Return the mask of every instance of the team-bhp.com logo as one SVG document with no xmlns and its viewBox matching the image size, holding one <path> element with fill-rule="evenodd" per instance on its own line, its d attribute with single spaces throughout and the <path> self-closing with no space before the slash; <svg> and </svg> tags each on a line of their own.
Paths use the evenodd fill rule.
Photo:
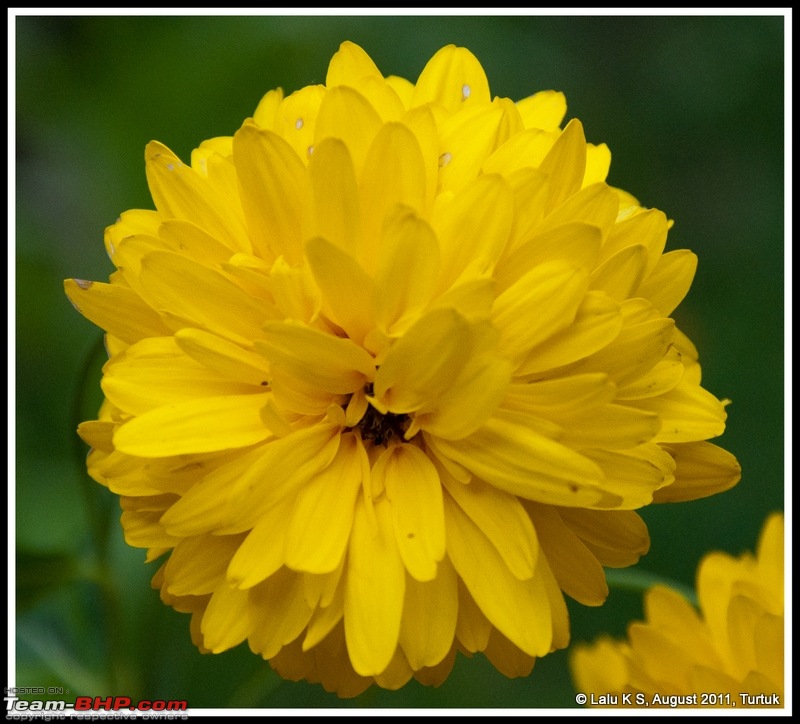
<svg viewBox="0 0 800 724">
<path fill-rule="evenodd" d="M 187 711 L 188 705 L 185 700 L 141 700 L 135 701 L 128 697 L 123 696 L 111 697 L 98 697 L 78 696 L 73 704 L 61 700 L 40 701 L 36 700 L 31 701 L 19 699 L 15 696 L 5 696 L 6 712 L 51 712 L 72 711 L 79 712 L 102 711 L 168 712 L 178 713 Z"/>
</svg>

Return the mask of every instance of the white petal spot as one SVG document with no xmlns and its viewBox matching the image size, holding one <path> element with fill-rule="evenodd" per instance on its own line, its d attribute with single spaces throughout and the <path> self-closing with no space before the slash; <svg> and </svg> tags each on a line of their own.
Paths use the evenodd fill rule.
<svg viewBox="0 0 800 724">
<path fill-rule="evenodd" d="M 464 84 L 461 89 L 462 99 L 461 97 L 462 102 L 469 98 L 471 93 L 471 89 L 469 85 L 468 84 Z"/>
<path fill-rule="evenodd" d="M 310 158 L 313 153 L 314 149 L 314 145 L 310 145 L 307 150 L 307 156 Z"/>
<path fill-rule="evenodd" d="M 299 130 L 303 128 L 304 122 L 302 118 L 298 118 L 295 122 L 295 125 L 294 123 L 296 129 Z"/>
<path fill-rule="evenodd" d="M 452 153 L 446 152 L 440 156 L 438 162 L 439 167 L 444 167 L 450 162 L 452 158 Z"/>
<path fill-rule="evenodd" d="M 166 167 L 168 171 L 173 171 L 175 167 L 174 164 L 170 163 L 168 163 Z"/>
<path fill-rule="evenodd" d="M 73 279 L 78 287 L 84 290 L 90 289 L 94 282 L 81 279 Z"/>
</svg>

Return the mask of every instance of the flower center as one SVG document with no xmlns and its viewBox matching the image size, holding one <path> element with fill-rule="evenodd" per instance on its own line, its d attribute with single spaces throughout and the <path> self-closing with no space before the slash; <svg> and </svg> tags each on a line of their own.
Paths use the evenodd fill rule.
<svg viewBox="0 0 800 724">
<path fill-rule="evenodd" d="M 374 408 L 370 406 L 356 427 L 360 430 L 363 441 L 372 440 L 375 445 L 386 445 L 394 436 L 402 440 L 409 415 L 388 413 L 383 415 Z"/>
<path fill-rule="evenodd" d="M 407 423 L 410 418 L 407 414 L 381 413 L 370 405 L 359 422 L 355 427 L 359 430 L 363 441 L 372 440 L 375 445 L 387 445 L 390 440 L 395 437 L 402 440 L 408 426 Z M 370 384 L 366 390 L 368 394 L 372 394 L 372 387 Z"/>
</svg>

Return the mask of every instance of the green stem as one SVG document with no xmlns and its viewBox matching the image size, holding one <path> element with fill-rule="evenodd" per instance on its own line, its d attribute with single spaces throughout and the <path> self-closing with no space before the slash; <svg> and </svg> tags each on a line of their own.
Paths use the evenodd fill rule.
<svg viewBox="0 0 800 724">
<path fill-rule="evenodd" d="M 97 494 L 97 488 L 86 473 L 86 460 L 87 450 L 86 446 L 77 433 L 73 432 L 73 449 L 76 457 L 82 492 L 89 519 L 93 543 L 97 551 L 104 549 L 108 534 L 108 517 L 105 513 L 103 502 Z M 72 405 L 71 418 L 73 430 L 83 421 L 86 395 L 92 371 L 101 354 L 105 356 L 104 336 L 100 335 L 90 348 L 85 357 L 78 374 Z"/>
<path fill-rule="evenodd" d="M 113 582 L 109 543 L 112 515 L 110 505 L 114 497 L 100 490 L 98 486 L 86 473 L 86 446 L 78 435 L 74 432 L 74 449 L 78 463 L 80 483 L 90 528 L 94 562 L 92 577 L 99 590 L 102 602 L 109 664 L 107 668 L 109 693 L 118 693 L 125 677 L 121 675 L 121 664 L 124 660 L 124 643 L 122 635 L 120 603 Z M 100 335 L 87 353 L 77 378 L 71 413 L 74 430 L 84 419 L 87 393 L 94 368 L 106 355 L 104 335 Z"/>
<path fill-rule="evenodd" d="M 638 569 L 629 568 L 627 569 L 606 569 L 606 578 L 609 588 L 639 592 L 643 593 L 656 585 L 661 585 L 672 589 L 680 594 L 696 607 L 698 603 L 695 591 L 690 587 L 675 581 L 650 572 Z"/>
</svg>

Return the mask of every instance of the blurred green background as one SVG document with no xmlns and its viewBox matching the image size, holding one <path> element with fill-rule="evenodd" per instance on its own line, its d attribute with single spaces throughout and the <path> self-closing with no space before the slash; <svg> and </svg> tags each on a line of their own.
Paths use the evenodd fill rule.
<svg viewBox="0 0 800 724">
<path fill-rule="evenodd" d="M 341 701 L 318 686 L 283 682 L 244 645 L 219 656 L 200 656 L 189 642 L 188 617 L 163 606 L 148 582 L 156 567 L 122 542 L 117 498 L 85 476 L 83 447 L 74 432 L 77 420 L 93 417 L 99 404 L 98 330 L 72 309 L 61 288 L 64 277 L 105 280 L 112 269 L 102 246 L 103 229 L 128 208 L 152 208 L 145 180 L 143 150 L 149 139 L 161 140 L 184 159 L 203 139 L 233 133 L 267 90 L 280 86 L 288 93 L 310 83 L 324 83 L 328 60 L 345 38 L 363 45 L 382 71 L 415 80 L 428 58 L 447 42 L 469 47 L 484 64 L 493 94 L 519 99 L 544 88 L 566 92 L 569 116 L 582 119 L 589 142 L 607 142 L 614 156 L 609 180 L 676 219 L 667 248 L 692 248 L 701 259 L 694 287 L 674 316 L 700 349 L 706 388 L 733 401 L 722 445 L 739 456 L 744 478 L 734 490 L 706 500 L 645 509 L 653 547 L 638 567 L 691 586 L 700 556 L 712 547 L 737 553 L 753 547 L 766 514 L 783 508 L 784 116 L 784 18 L 778 17 L 16 17 L 16 392 L 17 686 L 61 686 L 75 695 L 105 695 L 188 700 L 190 707 L 574 707 L 566 651 L 543 658 L 528 679 L 506 680 L 481 657 L 459 658 L 451 678 L 437 690 L 411 683 L 399 692 L 369 691 L 355 700 Z M 630 618 L 641 616 L 641 593 L 614 589 L 604 607 L 592 609 L 570 604 L 574 641 L 590 640 L 603 630 L 621 636 Z"/>
</svg>

